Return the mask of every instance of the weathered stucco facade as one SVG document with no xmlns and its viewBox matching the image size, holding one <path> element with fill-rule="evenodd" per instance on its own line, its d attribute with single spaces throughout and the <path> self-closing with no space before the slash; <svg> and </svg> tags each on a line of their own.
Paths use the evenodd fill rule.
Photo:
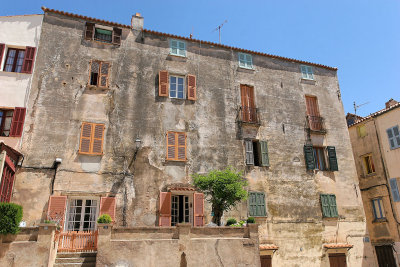
<svg viewBox="0 0 400 267">
<path fill-rule="evenodd" d="M 373 254 L 370 243 L 363 243 L 366 232 L 365 218 L 335 68 L 247 51 L 252 57 L 253 69 L 240 68 L 238 62 L 239 49 L 130 27 L 45 9 L 41 38 L 28 106 L 30 111 L 27 115 L 23 144 L 24 161 L 18 174 L 13 199 L 24 207 L 24 220 L 31 226 L 45 219 L 47 215 L 49 195 L 65 196 L 69 199 L 84 198 L 116 197 L 116 225 L 130 227 L 159 226 L 160 193 L 175 185 L 187 185 L 192 183 L 191 175 L 231 166 L 243 172 L 249 183 L 248 190 L 265 193 L 266 216 L 258 217 L 260 244 L 272 244 L 279 248 L 272 257 L 272 266 L 329 266 L 329 253 L 344 253 L 348 266 L 372 266 Z M 196 75 L 196 100 L 159 97 L 159 73 L 162 69 L 177 76 Z M 336 150 L 338 171 L 307 170 L 304 154 L 304 144 L 311 144 L 320 147 L 333 146 Z M 79 154 L 82 122 L 104 124 L 103 154 L 95 156 Z M 122 29 L 121 45 L 106 44 L 84 39 L 86 21 Z M 238 109 L 241 105 L 241 85 L 251 86 L 254 90 L 254 98 L 260 125 L 240 123 Z M 247 166 L 244 140 L 263 140 L 268 142 L 269 167 Z M 186 161 L 166 161 L 167 142 L 166 135 L 169 131 L 186 133 Z M 92 59 L 111 63 L 108 88 L 102 89 L 88 86 Z M 306 95 L 316 97 L 326 133 L 311 133 L 307 129 Z M 325 218 L 321 209 L 320 194 L 335 194 L 338 217 Z M 170 56 L 170 39 L 177 38 L 186 42 L 186 57 Z M 244 219 L 249 215 L 247 202 L 223 216 Z M 301 64 L 313 66 L 313 80 L 302 79 Z M 211 219 L 211 207 L 207 202 L 204 213 L 206 225 Z M 323 245 L 332 244 L 346 244 L 344 249 Z M 62 164 L 55 164 L 55 158 L 62 158 Z M 137 148 L 136 139 L 141 139 L 141 146 Z"/>
<path fill-rule="evenodd" d="M 399 237 L 400 207 L 400 201 L 398 189 L 398 182 L 400 175 L 400 137 L 393 136 L 392 143 L 395 147 L 391 147 L 391 141 L 386 131 L 400 125 L 400 104 L 392 100 L 386 103 L 386 108 L 370 115 L 364 118 L 359 118 L 349 126 L 349 131 L 360 185 L 371 243 L 376 247 L 377 258 L 381 267 L 383 261 L 388 262 L 387 255 L 395 255 L 391 258 L 399 264 L 400 239 Z M 379 252 L 386 249 L 387 253 Z M 379 206 L 382 211 L 378 212 Z"/>
</svg>

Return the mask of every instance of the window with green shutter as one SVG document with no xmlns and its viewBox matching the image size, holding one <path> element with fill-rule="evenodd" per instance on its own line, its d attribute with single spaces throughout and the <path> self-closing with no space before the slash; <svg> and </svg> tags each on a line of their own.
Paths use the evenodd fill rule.
<svg viewBox="0 0 400 267">
<path fill-rule="evenodd" d="M 245 147 L 246 161 L 246 165 L 260 166 L 269 167 L 269 162 L 268 145 L 267 141 L 251 140 L 244 140 Z"/>
<path fill-rule="evenodd" d="M 338 166 L 336 154 L 336 151 L 334 146 L 329 146 L 327 147 L 328 155 L 328 159 L 330 171 L 338 171 Z"/>
<path fill-rule="evenodd" d="M 313 170 L 315 169 L 315 165 L 314 152 L 312 144 L 306 144 L 305 146 L 304 144 L 304 149 L 305 161 L 307 170 Z"/>
<path fill-rule="evenodd" d="M 338 217 L 337 207 L 336 202 L 336 196 L 333 194 L 322 194 L 320 195 L 321 205 L 323 217 Z"/>
<path fill-rule="evenodd" d="M 266 216 L 265 194 L 264 192 L 249 192 L 248 200 L 249 208 L 249 216 L 260 217 Z"/>
<path fill-rule="evenodd" d="M 261 166 L 269 166 L 269 160 L 268 149 L 268 145 L 267 141 L 261 141 L 258 143 L 260 143 L 261 161 Z"/>
<path fill-rule="evenodd" d="M 395 149 L 399 147 L 400 147 L 400 135 L 399 126 L 394 126 L 394 127 L 387 129 L 387 133 L 389 141 L 390 147 L 391 149 Z"/>
<path fill-rule="evenodd" d="M 244 140 L 245 145 L 246 163 L 248 165 L 254 165 L 254 157 L 253 144 L 252 140 Z"/>
</svg>

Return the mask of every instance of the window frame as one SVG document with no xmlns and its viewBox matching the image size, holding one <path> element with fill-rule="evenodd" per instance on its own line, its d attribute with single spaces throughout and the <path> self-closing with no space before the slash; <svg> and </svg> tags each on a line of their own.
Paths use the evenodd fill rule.
<svg viewBox="0 0 400 267">
<path fill-rule="evenodd" d="M 169 42 L 170 47 L 170 51 L 169 54 L 174 56 L 183 57 L 187 57 L 187 55 L 186 42 L 184 41 L 179 40 L 175 39 L 170 39 Z M 173 46 L 173 42 L 176 42 L 176 47 Z M 183 44 L 183 49 L 180 48 L 180 44 Z M 175 54 L 173 51 L 173 49 L 175 49 L 177 50 Z M 180 52 L 183 52 L 181 55 Z"/>
<path fill-rule="evenodd" d="M 308 65 L 300 65 L 301 72 L 302 76 L 302 79 L 307 80 L 315 80 L 314 78 L 314 74 L 313 67 Z"/>
<path fill-rule="evenodd" d="M 371 152 L 370 154 L 364 155 L 362 156 L 363 166 L 365 174 L 366 175 L 371 175 L 376 173 L 376 170 L 372 155 Z"/>
<path fill-rule="evenodd" d="M 23 68 L 26 51 L 26 49 L 17 48 L 11 47 L 7 47 L 7 51 L 6 56 L 4 61 L 3 70 L 4 72 L 8 72 L 23 73 Z M 12 66 L 10 71 L 8 70 L 6 70 L 8 64 L 7 63 L 9 57 L 10 51 L 11 50 L 15 50 L 16 52 L 16 53 L 13 60 Z M 18 59 L 19 56 L 21 51 L 25 52 L 22 58 L 22 64 L 20 65 L 21 66 L 17 65 Z M 20 67 L 20 71 L 16 71 L 17 66 L 18 66 Z"/>
<path fill-rule="evenodd" d="M 267 217 L 266 201 L 265 196 L 265 192 L 255 191 L 249 191 L 248 194 L 248 212 L 249 216 L 254 217 Z M 259 205 L 257 202 L 257 196 L 262 194 L 263 204 Z M 254 195 L 255 199 L 255 204 L 251 204 L 250 200 L 252 195 Z M 257 214 L 257 207 L 262 207 L 261 214 Z M 252 210 L 251 206 L 256 206 L 256 210 L 255 214 L 252 214 L 253 208 Z"/>
<path fill-rule="evenodd" d="M 14 113 L 14 109 L 2 109 L 4 108 L 0 109 L 0 112 L 4 112 L 3 113 L 0 119 L 0 137 L 10 137 L 13 120 Z M 7 131 L 8 131 L 8 135 L 3 135 L 6 118 L 10 118 L 11 117 L 11 120 L 9 128 Z M 6 115 L 7 114 L 8 114 L 11 113 L 11 116 Z"/>
<path fill-rule="evenodd" d="M 322 214 L 324 218 L 337 218 L 339 217 L 337 205 L 336 196 L 335 194 L 329 194 L 321 193 L 320 196 L 321 208 Z M 323 198 L 326 198 L 328 211 L 329 211 L 329 214 L 326 214 L 324 211 Z M 336 205 L 332 206 L 329 200 L 333 198 L 335 202 L 334 204 Z"/>
<path fill-rule="evenodd" d="M 168 88 L 169 92 L 168 93 L 168 97 L 172 99 L 186 99 L 186 88 L 185 83 L 186 77 L 181 75 L 171 74 L 169 76 L 169 81 Z M 183 96 L 182 98 L 178 97 L 178 79 L 182 79 L 183 92 Z M 176 78 L 177 82 L 174 84 L 176 85 L 175 88 L 176 96 L 174 97 L 171 96 L 172 77 Z"/>
<path fill-rule="evenodd" d="M 112 44 L 113 42 L 113 30 L 108 29 L 99 27 L 95 25 L 94 27 L 93 40 L 96 41 L 103 43 Z M 110 39 L 109 41 L 105 39 L 97 38 L 96 35 L 97 31 L 95 30 L 99 30 L 106 31 L 110 32 Z M 107 34 L 103 34 L 99 33 L 99 34 L 104 35 L 109 35 Z"/>
<path fill-rule="evenodd" d="M 325 171 L 329 171 L 330 169 L 328 168 L 326 151 L 326 147 L 317 146 L 313 146 L 313 150 L 315 166 L 314 169 L 316 170 Z M 319 155 L 322 156 L 323 169 L 319 168 L 321 167 Z"/>
<path fill-rule="evenodd" d="M 106 89 L 109 88 L 110 75 L 111 71 L 111 63 L 107 61 L 96 60 L 92 60 L 90 61 L 89 72 L 89 77 L 88 86 L 90 87 Z M 97 85 L 95 85 L 91 84 L 92 78 L 92 66 L 93 62 L 98 62 L 99 66 L 99 70 L 97 78 Z M 101 73 L 103 63 L 104 64 L 108 64 L 108 68 L 107 73 L 106 75 Z M 102 76 L 105 76 L 106 78 L 106 86 L 102 86 L 101 84 L 101 80 Z"/>
<path fill-rule="evenodd" d="M 166 161 L 177 161 L 186 162 L 187 160 L 187 134 L 186 132 L 168 131 L 167 130 L 166 137 Z M 183 159 L 179 159 L 179 147 L 183 147 L 179 145 L 179 134 L 184 134 L 185 140 L 185 147 L 184 145 L 185 151 L 185 158 Z M 169 141 L 168 138 L 170 134 L 174 134 L 175 135 L 174 140 L 175 140 L 175 144 L 173 145 L 169 145 Z M 171 158 L 167 155 L 169 155 L 168 151 L 169 147 L 174 147 L 175 151 L 174 154 L 175 154 L 173 158 Z"/>
<path fill-rule="evenodd" d="M 386 131 L 388 136 L 388 140 L 390 149 L 393 150 L 399 148 L 400 148 L 400 129 L 398 125 L 396 125 L 392 127 L 387 129 Z M 398 135 L 395 135 L 395 129 L 397 129 Z M 393 145 L 392 147 L 391 140 L 393 140 Z M 392 137 L 389 136 L 392 135 Z M 397 146 L 396 144 L 397 142 Z"/>
<path fill-rule="evenodd" d="M 380 197 L 372 199 L 371 198 L 373 212 L 374 218 L 375 221 L 380 220 L 386 220 L 385 211 L 383 205 L 383 199 Z M 378 217 L 378 214 L 375 207 L 375 204 L 376 202 L 379 209 L 379 213 L 380 217 Z"/>
<path fill-rule="evenodd" d="M 92 197 L 86 196 L 72 196 L 67 199 L 65 217 L 64 222 L 64 230 L 67 231 L 76 231 L 74 230 L 69 229 L 70 217 L 70 213 L 71 205 L 72 201 L 77 200 L 82 200 L 82 204 L 80 224 L 80 230 L 78 231 L 92 231 L 96 229 L 97 229 L 97 220 L 99 216 L 100 210 L 100 204 L 101 200 L 100 197 L 90 196 Z M 83 230 L 85 219 L 82 215 L 86 215 L 86 210 L 85 212 L 86 204 L 86 200 L 94 200 L 97 202 L 96 205 L 96 211 L 94 223 L 94 228 L 91 230 Z"/>
<path fill-rule="evenodd" d="M 104 144 L 105 128 L 106 128 L 104 123 L 83 122 L 82 122 L 80 130 L 80 134 L 79 147 L 78 153 L 82 155 L 100 156 L 104 154 Z M 95 138 L 95 134 L 96 126 L 101 126 L 103 127 L 102 131 L 101 146 L 101 152 L 93 152 L 93 144 L 95 140 L 99 140 L 101 138 Z M 89 137 L 84 137 L 83 134 L 83 128 L 85 124 L 87 124 L 91 125 L 91 132 Z M 82 151 L 82 140 L 84 139 L 89 139 L 89 150 L 88 152 Z"/>
<path fill-rule="evenodd" d="M 238 52 L 238 57 L 239 67 L 241 68 L 253 70 L 254 69 L 253 60 L 253 56 L 250 54 L 246 53 Z M 249 61 L 247 58 L 248 56 L 250 59 Z M 243 59 L 240 58 L 243 57 Z"/>
</svg>

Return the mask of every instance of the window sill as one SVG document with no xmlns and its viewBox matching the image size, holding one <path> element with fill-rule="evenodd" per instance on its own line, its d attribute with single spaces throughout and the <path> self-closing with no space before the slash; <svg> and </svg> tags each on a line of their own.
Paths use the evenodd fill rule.
<svg viewBox="0 0 400 267">
<path fill-rule="evenodd" d="M 366 174 L 365 173 L 364 178 L 366 178 L 373 177 L 377 175 L 375 171 L 374 173 Z"/>
<path fill-rule="evenodd" d="M 371 222 L 374 223 L 378 223 L 387 222 L 389 221 L 385 218 L 378 218 L 380 219 L 375 219 Z"/>
<path fill-rule="evenodd" d="M 120 46 L 120 44 L 116 44 L 111 42 L 108 42 L 104 41 L 104 42 L 100 40 L 90 39 L 85 39 L 85 41 L 89 41 L 95 43 L 109 45 L 116 46 Z"/>
<path fill-rule="evenodd" d="M 180 58 L 187 58 L 187 55 L 181 56 L 183 55 L 174 54 L 170 53 L 167 55 Z"/>
<path fill-rule="evenodd" d="M 299 82 L 306 84 L 315 85 L 316 83 L 316 81 L 312 79 L 309 79 L 301 78 L 301 81 Z"/>
<path fill-rule="evenodd" d="M 95 90 L 109 90 L 109 87 L 102 87 L 94 85 L 87 84 L 87 88 Z"/>
<path fill-rule="evenodd" d="M 0 72 L 1 73 L 7 74 L 20 75 L 18 74 L 26 75 L 30 75 L 33 73 L 29 73 L 15 72 L 1 71 Z"/>
<path fill-rule="evenodd" d="M 102 156 L 105 154 L 103 153 L 87 153 L 78 151 L 79 156 L 80 155 L 91 156 Z"/>
</svg>

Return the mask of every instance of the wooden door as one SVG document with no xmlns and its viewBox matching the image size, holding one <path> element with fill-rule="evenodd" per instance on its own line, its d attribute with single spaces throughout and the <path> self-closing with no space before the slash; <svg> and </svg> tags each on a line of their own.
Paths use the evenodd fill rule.
<svg viewBox="0 0 400 267">
<path fill-rule="evenodd" d="M 272 259 L 270 255 L 263 255 L 261 256 L 260 257 L 261 263 L 261 267 L 272 267 Z"/>
<path fill-rule="evenodd" d="M 255 122 L 256 118 L 255 116 L 256 114 L 255 110 L 254 97 L 254 88 L 246 85 L 241 85 L 241 94 L 242 114 L 242 118 L 244 122 Z"/>
<path fill-rule="evenodd" d="M 397 266 L 395 260 L 392 246 L 388 245 L 384 246 L 376 246 L 375 248 L 378 260 L 379 267 L 395 267 Z"/>
<path fill-rule="evenodd" d="M 346 255 L 342 253 L 337 253 L 333 254 L 329 254 L 329 257 L 330 267 L 347 267 L 346 259 Z"/>
</svg>

